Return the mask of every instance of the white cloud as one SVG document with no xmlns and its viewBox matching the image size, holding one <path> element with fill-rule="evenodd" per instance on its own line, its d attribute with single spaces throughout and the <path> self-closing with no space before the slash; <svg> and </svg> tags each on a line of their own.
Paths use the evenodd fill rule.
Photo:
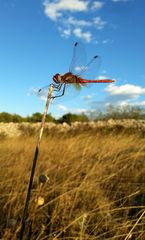
<svg viewBox="0 0 145 240">
<path fill-rule="evenodd" d="M 80 108 L 75 108 L 77 109 L 73 109 L 71 112 L 78 114 L 80 114 L 88 112 L 88 109 Z"/>
<path fill-rule="evenodd" d="M 145 88 L 143 88 L 143 87 L 130 84 L 121 85 L 119 86 L 115 86 L 115 84 L 109 84 L 105 90 L 108 94 L 108 95 L 105 102 L 108 104 L 118 105 L 119 106 L 130 105 L 134 105 L 143 106 L 144 104 L 144 102 L 140 101 L 135 101 L 138 99 L 143 95 L 145 95 Z"/>
<path fill-rule="evenodd" d="M 97 8 L 97 10 L 102 8 L 104 4 L 103 2 L 99 1 L 95 1 L 92 6 L 92 9 L 96 10 Z"/>
<path fill-rule="evenodd" d="M 88 109 L 82 108 L 76 108 L 72 109 L 74 108 L 69 108 L 64 105 L 60 104 L 57 104 L 57 109 L 63 112 L 68 113 L 70 112 L 76 114 L 80 114 L 85 113 L 89 110 Z"/>
<path fill-rule="evenodd" d="M 61 104 L 57 104 L 57 108 L 62 111 L 65 112 L 69 111 L 67 110 L 69 109 L 65 106 Z"/>
<path fill-rule="evenodd" d="M 109 39 L 104 39 L 103 41 L 102 39 L 102 44 L 109 44 L 113 43 L 113 40 Z"/>
<path fill-rule="evenodd" d="M 74 25 L 76 28 L 76 26 L 79 27 L 83 27 L 92 26 L 92 22 L 81 19 L 80 20 L 73 18 L 75 17 L 70 16 L 67 20 L 66 18 L 66 23 L 69 25 Z"/>
<path fill-rule="evenodd" d="M 145 101 L 137 101 L 139 102 L 134 102 L 129 105 L 144 107 L 145 105 Z"/>
<path fill-rule="evenodd" d="M 100 76 L 96 77 L 96 81 L 98 78 L 100 80 L 107 79 L 111 79 L 115 81 L 116 83 L 116 79 L 110 77 L 104 74 L 105 75 L 98 75 Z M 106 88 L 107 90 L 105 91 L 108 91 L 108 87 Z M 114 84 L 110 84 L 108 86 L 112 85 Z"/>
<path fill-rule="evenodd" d="M 73 18 L 75 17 L 70 16 L 66 21 L 67 24 L 70 25 L 74 25 L 76 27 L 93 27 L 91 26 L 98 28 L 96 29 L 100 29 L 104 28 L 104 27 L 107 23 L 107 22 L 102 20 L 101 17 L 97 16 L 99 17 L 92 18 L 94 19 L 90 21 L 89 20 L 87 21 L 82 19 L 78 19 L 80 20 Z"/>
<path fill-rule="evenodd" d="M 93 95 L 85 95 L 87 96 L 82 96 L 82 99 L 86 101 L 87 101 L 93 98 Z"/>
<path fill-rule="evenodd" d="M 45 8 L 45 13 L 50 19 L 54 21 L 58 19 L 58 18 L 62 16 L 62 12 L 66 11 L 75 12 L 82 12 L 86 11 L 88 6 L 88 2 L 87 1 L 79 0 L 57 0 L 55 1 L 45 0 L 43 4 Z"/>
<path fill-rule="evenodd" d="M 87 71 L 89 68 L 85 65 L 80 65 L 82 66 L 77 66 L 76 65 L 75 70 L 78 74 L 83 71 Z"/>
<path fill-rule="evenodd" d="M 47 1 L 46 0 L 43 4 L 45 8 L 44 11 L 46 16 L 50 18 L 50 19 L 54 21 L 58 19 L 57 18 L 61 17 L 62 15 L 58 10 L 57 12 L 56 5 L 55 3 L 50 3 Z"/>
<path fill-rule="evenodd" d="M 104 39 L 102 42 L 104 44 L 106 44 L 110 41 L 108 39 Z"/>
<path fill-rule="evenodd" d="M 112 2 L 127 2 L 132 0 L 112 0 Z"/>
<path fill-rule="evenodd" d="M 95 17 L 93 20 L 93 25 L 99 30 L 103 29 L 104 27 L 107 23 L 107 22 L 102 20 L 101 17 Z"/>
<path fill-rule="evenodd" d="M 77 37 L 86 41 L 86 42 L 90 42 L 92 39 L 92 35 L 90 31 L 83 32 L 81 28 L 76 28 L 73 30 L 73 34 Z"/>
<path fill-rule="evenodd" d="M 91 42 L 91 41 L 96 38 L 93 38 L 93 27 L 95 31 L 96 30 L 100 30 L 104 28 L 107 23 L 107 22 L 103 20 L 100 16 L 93 18 L 93 15 L 89 16 L 90 13 L 94 10 L 100 9 L 102 8 L 104 4 L 102 1 L 98 1 L 84 0 L 44 0 L 43 4 L 44 8 L 44 12 L 47 17 L 52 21 L 56 22 L 57 24 L 57 28 L 60 32 L 61 36 L 65 38 L 69 38 L 72 34 L 73 35 L 78 38 L 80 38 L 87 42 Z M 88 16 L 87 21 L 83 14 L 85 14 L 88 13 Z M 81 14 L 81 19 L 78 14 L 74 16 L 74 14 L 80 12 Z"/>
<path fill-rule="evenodd" d="M 88 101 L 89 106 L 94 110 L 101 111 L 105 110 L 110 104 L 114 106 L 123 107 L 127 105 L 127 106 L 131 106 L 144 107 L 145 105 L 145 101 L 141 100 L 141 98 L 144 94 L 145 97 L 145 88 L 143 87 L 130 84 L 120 85 L 122 86 L 116 86 L 115 84 L 111 84 L 107 86 L 105 90 L 107 93 L 107 94 L 106 98 L 100 101 Z"/>
<path fill-rule="evenodd" d="M 71 34 L 71 29 L 65 29 L 59 28 L 59 29 L 61 32 L 61 36 L 65 38 L 69 38 Z"/>
<path fill-rule="evenodd" d="M 109 78 L 105 75 L 100 75 L 100 76 L 96 78 L 100 80 L 107 79 Z"/>
<path fill-rule="evenodd" d="M 144 95 L 145 93 L 145 88 L 143 88 L 139 86 L 128 84 L 123 85 L 119 86 L 117 86 L 114 84 L 110 84 L 110 86 L 109 84 L 105 90 L 107 92 L 112 96 L 112 95 L 116 96 L 114 95 L 122 96 L 120 95 L 125 96 L 130 99 L 134 98 L 138 98 L 140 95 Z"/>
</svg>

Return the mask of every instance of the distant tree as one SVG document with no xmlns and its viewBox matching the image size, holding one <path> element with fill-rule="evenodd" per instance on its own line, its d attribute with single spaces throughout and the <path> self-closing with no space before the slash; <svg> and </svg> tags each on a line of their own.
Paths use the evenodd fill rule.
<svg viewBox="0 0 145 240">
<path fill-rule="evenodd" d="M 139 107 L 132 107 L 130 113 L 131 114 L 130 118 L 137 119 L 141 119 L 145 118 L 145 116 L 144 109 Z"/>
<path fill-rule="evenodd" d="M 144 109 L 137 106 L 132 106 L 127 105 L 123 106 L 119 108 L 117 108 L 115 109 L 117 118 L 126 119 L 142 119 L 144 115 Z"/>
<path fill-rule="evenodd" d="M 13 122 L 33 122 L 31 123 L 37 122 L 41 122 L 42 120 L 43 115 L 41 113 L 37 112 L 33 114 L 31 116 L 23 117 L 19 116 L 21 115 L 15 114 L 11 114 L 6 112 L 2 112 L 1 114 L 0 112 L 0 122 L 8 122 L 6 123 Z M 54 119 L 50 114 L 47 114 L 46 117 L 46 122 L 53 122 L 55 121 L 55 117 Z"/>
<path fill-rule="evenodd" d="M 82 122 L 86 122 L 89 121 L 88 116 L 86 116 L 83 112 L 82 114 L 76 115 L 76 121 Z"/>
<path fill-rule="evenodd" d="M 42 114 L 38 112 L 35 113 L 30 116 L 26 117 L 26 121 L 29 122 L 36 123 L 37 122 L 41 122 L 42 120 L 43 114 Z M 46 122 L 51 122 L 55 121 L 55 117 L 54 119 L 50 114 L 47 114 L 46 117 Z"/>
<path fill-rule="evenodd" d="M 38 112 L 37 112 L 33 114 L 32 113 L 31 120 L 33 122 L 41 122 L 42 118 L 42 114 Z"/>
<path fill-rule="evenodd" d="M 61 123 L 65 122 L 69 124 L 71 124 L 71 122 L 79 121 L 80 122 L 89 121 L 89 119 L 102 120 L 113 118 L 111 119 L 145 119 L 145 108 L 143 108 L 135 106 L 131 106 L 127 105 L 119 107 L 120 106 L 117 106 L 109 105 L 106 110 L 106 112 L 93 112 L 93 117 L 90 116 L 89 118 L 84 114 L 77 114 L 67 113 L 57 120 L 49 114 L 46 115 L 46 122 L 52 122 Z M 16 114 L 12 114 L 5 112 L 1 112 L 0 115 L 0 122 L 7 122 L 5 123 L 14 122 L 31 122 L 33 123 L 42 121 L 43 114 L 42 114 L 38 112 L 32 114 L 32 115 L 25 117 L 21 117 L 20 115 Z"/>
<path fill-rule="evenodd" d="M 55 118 L 50 115 L 52 114 L 47 114 L 46 117 L 46 122 L 55 122 L 57 120 Z"/>
<path fill-rule="evenodd" d="M 81 122 L 88 121 L 88 117 L 84 114 L 80 114 L 80 115 L 68 113 L 64 115 L 59 119 L 58 118 L 57 122 L 61 123 L 65 122 L 69 124 L 71 124 L 71 122 L 80 121 Z"/>
<path fill-rule="evenodd" d="M 103 113 L 99 112 L 96 117 L 96 120 L 101 119 L 111 119 L 109 118 L 116 119 L 144 119 L 145 117 L 145 109 L 143 108 L 142 108 L 135 106 L 131 106 L 127 105 L 123 106 L 117 106 L 109 105 L 106 110 L 107 111 Z"/>
<path fill-rule="evenodd" d="M 0 112 L 0 122 L 12 122 L 12 115 L 6 112 L 2 112 L 1 114 Z"/>
<path fill-rule="evenodd" d="M 16 114 L 13 114 L 12 117 L 12 122 L 22 122 L 23 120 L 23 119 L 20 115 Z"/>
</svg>

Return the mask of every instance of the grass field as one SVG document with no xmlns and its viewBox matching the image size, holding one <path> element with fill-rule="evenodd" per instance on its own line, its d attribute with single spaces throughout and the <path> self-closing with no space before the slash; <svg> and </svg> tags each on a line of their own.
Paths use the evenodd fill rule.
<svg viewBox="0 0 145 240">
<path fill-rule="evenodd" d="M 25 239 L 30 239 L 27 236 L 31 225 L 32 229 L 31 238 L 35 240 L 54 239 L 68 239 L 81 240 L 88 239 L 101 240 L 105 239 L 116 240 L 145 240 L 145 217 L 144 213 L 145 207 L 145 138 L 136 132 L 131 134 L 125 133 L 105 133 L 99 132 L 87 131 L 76 134 L 50 135 L 43 138 L 40 149 L 40 153 L 32 192 L 26 231 Z M 1 168 L 0 175 L 0 238 L 4 240 L 13 240 L 17 239 L 20 228 L 21 217 L 23 209 L 30 173 L 37 136 L 25 136 L 16 138 L 5 138 L 0 140 L 0 164 Z M 43 173 L 49 178 L 44 184 L 40 183 L 39 178 Z"/>
</svg>

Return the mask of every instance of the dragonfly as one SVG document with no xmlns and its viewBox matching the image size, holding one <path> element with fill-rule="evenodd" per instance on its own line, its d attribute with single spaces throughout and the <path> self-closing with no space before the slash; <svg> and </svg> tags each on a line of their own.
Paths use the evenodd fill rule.
<svg viewBox="0 0 145 240">
<path fill-rule="evenodd" d="M 76 90 L 80 90 L 82 86 L 85 86 L 94 83 L 111 83 L 115 82 L 114 80 L 110 79 L 93 79 L 93 80 L 85 78 L 85 74 L 88 73 L 91 75 L 90 73 L 93 72 L 96 74 L 100 64 L 101 57 L 97 55 L 93 56 L 93 58 L 86 64 L 85 60 L 86 58 L 84 45 L 80 42 L 76 42 L 74 45 L 72 60 L 70 66 L 69 71 L 66 73 L 62 75 L 60 73 L 56 73 L 53 77 L 53 81 L 51 85 L 54 89 L 53 92 L 56 92 L 50 97 L 53 99 L 58 97 L 62 97 L 65 93 L 67 86 L 68 86 L 72 85 Z M 50 85 L 48 85 L 44 87 L 39 89 L 37 93 L 40 96 L 47 94 L 47 90 Z"/>
</svg>

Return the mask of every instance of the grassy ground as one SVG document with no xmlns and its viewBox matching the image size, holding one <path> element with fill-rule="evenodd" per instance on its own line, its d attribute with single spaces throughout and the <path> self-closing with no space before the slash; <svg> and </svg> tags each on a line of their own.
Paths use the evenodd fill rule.
<svg viewBox="0 0 145 240">
<path fill-rule="evenodd" d="M 32 230 L 31 239 L 37 240 L 52 239 L 68 239 L 81 240 L 88 239 L 101 240 L 105 239 L 116 240 L 145 240 L 145 218 L 144 214 L 145 206 L 145 139 L 137 133 L 128 134 L 126 133 L 94 133 L 90 130 L 82 133 L 66 135 L 45 136 L 41 144 L 40 152 L 31 199 L 29 211 L 29 215 L 26 228 L 26 234 L 28 236 L 29 227 L 32 223 Z M 20 224 L 29 178 L 36 140 L 36 136 L 15 138 L 0 140 L 0 164 L 1 168 L 0 175 L 0 238 L 4 240 L 13 240 L 17 239 L 20 228 Z M 50 178 L 45 184 L 40 184 L 39 178 L 43 173 Z"/>
</svg>

